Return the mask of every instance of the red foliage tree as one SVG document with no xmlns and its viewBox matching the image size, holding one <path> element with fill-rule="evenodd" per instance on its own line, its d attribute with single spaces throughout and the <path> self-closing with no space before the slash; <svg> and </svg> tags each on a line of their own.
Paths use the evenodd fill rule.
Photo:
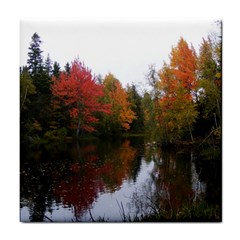
<svg viewBox="0 0 240 240">
<path fill-rule="evenodd" d="M 60 78 L 53 77 L 52 91 L 53 95 L 62 101 L 69 109 L 69 114 L 73 121 L 73 126 L 77 129 L 76 134 L 78 137 L 81 129 L 90 132 L 95 131 L 95 128 L 91 125 L 99 120 L 95 115 L 96 112 L 103 112 L 110 115 L 110 105 L 101 103 L 100 99 L 104 94 L 102 85 L 97 84 L 95 78 L 92 74 L 90 70 L 82 63 L 78 60 L 75 60 L 72 64 L 72 66 L 69 74 L 62 72 L 59 77 Z"/>
</svg>

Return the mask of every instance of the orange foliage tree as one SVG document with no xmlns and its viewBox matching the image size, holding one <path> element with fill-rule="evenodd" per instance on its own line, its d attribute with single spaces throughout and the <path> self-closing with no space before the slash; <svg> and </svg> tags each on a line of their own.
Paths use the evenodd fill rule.
<svg viewBox="0 0 240 240">
<path fill-rule="evenodd" d="M 158 86 L 160 90 L 160 106 L 161 112 L 159 116 L 160 125 L 162 129 L 162 134 L 164 138 L 171 141 L 184 135 L 186 131 L 189 131 L 192 140 L 193 140 L 192 131 L 192 126 L 195 121 L 197 116 L 197 112 L 195 108 L 194 99 L 196 94 L 197 78 L 196 74 L 197 66 L 197 57 L 195 51 L 193 47 L 190 48 L 185 40 L 181 38 L 176 47 L 172 48 L 170 56 L 170 65 L 164 63 L 163 68 L 159 72 L 160 81 Z"/>
<path fill-rule="evenodd" d="M 189 47 L 187 42 L 182 38 L 181 38 L 178 43 L 177 47 L 173 48 L 172 47 L 172 51 L 170 55 L 170 65 L 173 71 L 176 81 L 180 83 L 183 88 L 184 88 L 186 93 L 190 94 L 196 89 L 197 81 L 196 71 L 197 69 L 197 58 L 195 50 L 193 46 Z"/>
<path fill-rule="evenodd" d="M 131 109 L 131 104 L 128 100 L 128 96 L 126 91 L 122 86 L 120 82 L 115 78 L 113 74 L 109 73 L 105 78 L 103 82 L 106 101 L 111 104 L 112 108 L 111 107 L 112 114 L 111 119 L 107 119 L 108 123 L 110 120 L 110 124 L 120 125 L 124 130 L 129 130 L 131 124 L 134 119 L 136 119 L 136 115 Z"/>
<path fill-rule="evenodd" d="M 63 72 L 60 74 L 59 78 L 53 77 L 52 91 L 53 95 L 62 101 L 64 105 L 68 107 L 70 116 L 71 117 L 74 128 L 76 128 L 76 135 L 79 136 L 80 130 L 84 130 L 88 132 L 91 132 L 95 130 L 94 126 L 91 125 L 99 120 L 98 119 L 95 114 L 97 112 L 102 112 L 106 114 L 110 114 L 110 104 L 104 104 L 99 100 L 104 94 L 102 85 L 97 84 L 95 78 L 92 74 L 90 70 L 82 63 L 78 60 L 75 60 L 72 65 L 69 75 Z"/>
</svg>

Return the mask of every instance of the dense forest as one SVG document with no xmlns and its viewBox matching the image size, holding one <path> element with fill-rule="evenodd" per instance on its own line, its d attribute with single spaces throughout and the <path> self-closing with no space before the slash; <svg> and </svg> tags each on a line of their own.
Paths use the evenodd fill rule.
<svg viewBox="0 0 240 240">
<path fill-rule="evenodd" d="M 49 53 L 45 60 L 41 48 L 41 37 L 34 32 L 29 47 L 27 65 L 20 67 L 20 118 L 21 142 L 38 143 L 42 141 L 64 141 L 72 138 L 85 136 L 108 137 L 114 137 L 129 134 L 141 134 L 146 136 L 162 145 L 166 145 L 178 142 L 194 142 L 199 141 L 220 142 L 221 137 L 222 69 L 222 41 L 221 36 L 210 36 L 206 39 L 203 39 L 198 51 L 181 37 L 169 54 L 169 61 L 164 63 L 161 69 L 156 69 L 155 65 L 150 65 L 146 78 L 149 84 L 149 88 L 140 92 L 137 86 L 133 83 L 128 85 L 124 88 L 119 78 L 110 72 L 106 76 L 94 75 L 89 67 L 84 64 L 80 59 L 74 59 L 72 63 L 67 62 L 63 69 L 59 63 L 51 60 Z"/>
</svg>

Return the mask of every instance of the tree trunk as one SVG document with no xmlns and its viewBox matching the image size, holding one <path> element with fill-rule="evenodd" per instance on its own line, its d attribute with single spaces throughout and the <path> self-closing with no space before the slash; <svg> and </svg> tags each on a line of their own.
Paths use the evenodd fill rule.
<svg viewBox="0 0 240 240">
<path fill-rule="evenodd" d="M 26 89 L 23 101 L 22 102 L 21 108 L 20 109 L 20 113 L 22 109 L 25 101 L 26 99 L 28 88 L 27 86 Z"/>
<path fill-rule="evenodd" d="M 192 143 L 194 141 L 191 129 L 190 125 L 188 125 L 189 129 L 189 132 L 191 137 Z"/>
<path fill-rule="evenodd" d="M 79 137 L 80 129 L 80 116 L 79 116 L 77 129 L 76 134 L 77 139 Z"/>
<path fill-rule="evenodd" d="M 214 113 L 214 117 L 215 123 L 216 128 L 218 128 L 217 121 L 216 113 Z"/>
<path fill-rule="evenodd" d="M 219 124 L 221 127 L 221 118 L 220 105 L 218 99 L 216 99 L 217 103 L 217 107 L 218 113 L 219 117 L 218 115 L 219 119 Z"/>
</svg>

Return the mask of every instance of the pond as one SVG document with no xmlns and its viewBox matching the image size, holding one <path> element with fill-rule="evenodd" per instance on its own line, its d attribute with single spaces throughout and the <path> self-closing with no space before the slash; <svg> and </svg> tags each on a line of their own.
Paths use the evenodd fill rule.
<svg viewBox="0 0 240 240">
<path fill-rule="evenodd" d="M 117 140 L 80 140 L 76 142 L 58 144 L 51 143 L 32 148 L 21 146 L 20 177 L 20 221 L 25 222 L 86 222 L 101 221 L 114 222 L 151 220 L 150 216 L 154 215 L 165 221 L 178 220 L 184 209 L 191 213 L 192 206 L 203 203 L 208 207 L 213 206 L 218 208 L 220 212 L 217 216 L 210 211 L 213 216 L 212 221 L 221 221 L 221 160 L 220 156 L 212 158 L 199 157 L 205 155 L 190 149 L 177 148 L 165 150 L 153 144 L 147 144 L 143 137 L 136 137 Z M 208 220 L 205 215 L 200 220 Z"/>
</svg>

